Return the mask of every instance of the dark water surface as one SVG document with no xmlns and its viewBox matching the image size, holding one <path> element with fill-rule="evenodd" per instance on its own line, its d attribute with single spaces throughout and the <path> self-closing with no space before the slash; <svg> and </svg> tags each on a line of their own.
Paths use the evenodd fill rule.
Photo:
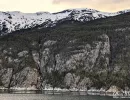
<svg viewBox="0 0 130 100">
<path fill-rule="evenodd" d="M 36 94 L 4 94 L 0 95 L 0 100 L 130 100 L 130 99 L 115 99 L 111 97 L 105 96 L 84 96 L 70 95 L 50 95 Z"/>
<path fill-rule="evenodd" d="M 99 96 L 95 95 L 91 96 L 93 95 L 88 95 L 84 93 L 72 92 L 74 93 L 63 93 L 59 92 L 58 94 L 58 92 L 53 95 L 50 91 L 50 94 L 49 92 L 45 92 L 42 94 L 38 94 L 31 92 L 22 93 L 20 92 L 16 92 L 14 93 L 0 93 L 0 100 L 130 100 L 130 98 L 126 99 L 122 99 L 120 98 L 114 99 L 113 97 L 107 96 Z"/>
</svg>

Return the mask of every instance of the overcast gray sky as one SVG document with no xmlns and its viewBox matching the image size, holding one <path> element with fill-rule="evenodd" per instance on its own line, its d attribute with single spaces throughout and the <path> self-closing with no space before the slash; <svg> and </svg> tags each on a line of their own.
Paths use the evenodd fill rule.
<svg viewBox="0 0 130 100">
<path fill-rule="evenodd" d="M 76 8 L 91 8 L 96 9 L 101 11 L 112 12 L 118 11 L 126 9 L 130 9 L 130 0 L 0 0 L 0 11 L 13 11 L 30 12 L 35 12 L 42 11 L 55 12 L 60 11 L 65 9 Z"/>
</svg>

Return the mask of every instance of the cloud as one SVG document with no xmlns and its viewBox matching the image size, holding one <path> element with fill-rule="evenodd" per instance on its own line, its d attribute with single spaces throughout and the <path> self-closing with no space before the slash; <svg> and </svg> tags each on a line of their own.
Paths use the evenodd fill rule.
<svg viewBox="0 0 130 100">
<path fill-rule="evenodd" d="M 91 8 L 103 11 L 106 11 L 113 12 L 125 9 L 130 9 L 129 4 L 130 6 L 130 0 L 53 0 L 53 5 L 58 5 L 56 6 L 61 5 L 63 5 L 69 8 Z"/>
<path fill-rule="evenodd" d="M 85 1 L 87 0 L 53 0 L 54 5 L 55 4 L 64 3 L 76 3 Z"/>
<path fill-rule="evenodd" d="M 52 12 L 63 11 L 61 10 L 76 8 L 90 8 L 102 11 L 111 12 L 113 12 L 126 9 L 130 9 L 130 0 L 0 0 L 0 10 L 3 11 L 15 11 L 30 12 L 47 11 Z"/>
<path fill-rule="evenodd" d="M 70 3 L 76 3 L 74 4 L 79 3 L 79 4 L 82 3 L 91 3 L 89 4 L 94 3 L 98 3 L 96 4 L 103 3 L 117 3 L 126 2 L 130 2 L 130 0 L 53 0 L 53 4 L 65 3 L 69 4 Z"/>
</svg>

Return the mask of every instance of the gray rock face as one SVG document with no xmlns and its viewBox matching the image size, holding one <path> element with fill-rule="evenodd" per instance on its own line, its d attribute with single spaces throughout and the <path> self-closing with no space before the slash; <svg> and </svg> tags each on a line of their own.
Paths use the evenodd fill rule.
<svg viewBox="0 0 130 100">
<path fill-rule="evenodd" d="M 103 34 L 96 37 L 99 38 L 91 43 L 84 43 L 79 45 L 74 49 L 72 49 L 73 46 L 69 44 L 76 44 L 78 40 L 72 40 L 67 42 L 67 46 L 63 49 L 58 46 L 58 41 L 51 40 L 47 40 L 40 44 L 38 48 L 30 50 L 25 49 L 25 51 L 22 47 L 22 51 L 20 51 L 14 48 L 0 49 L 0 86 L 2 87 L 14 89 L 17 88 L 22 88 L 29 89 L 27 88 L 38 89 L 43 89 L 48 86 L 60 88 L 74 89 L 81 90 L 87 90 L 88 88 L 95 87 L 100 88 L 103 86 L 107 86 L 107 80 L 109 76 L 110 78 L 110 57 L 111 53 L 110 40 L 108 36 L 109 35 Z M 115 70 L 116 68 L 115 72 L 119 72 L 115 65 Z M 37 45 L 36 41 L 33 45 L 31 46 L 33 46 Z"/>
<path fill-rule="evenodd" d="M 37 69 L 32 68 L 34 69 L 27 67 L 28 68 L 24 68 L 21 72 L 17 73 L 14 75 L 13 74 L 11 86 L 15 87 L 26 88 L 35 87 L 36 89 L 39 88 L 40 83 L 38 82 L 40 82 L 40 78 L 39 75 L 37 71 Z"/>
<path fill-rule="evenodd" d="M 8 49 L 10 50 L 5 50 L 1 51 L 0 64 L 0 86 L 6 88 L 26 88 L 24 89 L 34 87 L 34 89 L 40 89 L 41 87 L 40 76 L 38 71 L 37 68 L 33 67 L 35 63 L 33 63 L 33 58 L 30 58 L 28 52 L 28 51 L 15 52 L 16 54 L 16 56 L 14 56 L 14 50 L 12 49 Z M 32 66 L 31 64 L 32 62 Z"/>
<path fill-rule="evenodd" d="M 97 71 L 94 73 L 106 75 L 107 71 L 107 66 L 108 68 L 109 62 L 110 46 L 109 37 L 104 34 L 98 37 L 102 40 L 100 41 L 95 41 L 91 44 L 78 45 L 78 46 L 83 49 L 70 51 L 73 52 L 71 55 L 69 50 L 68 52 L 64 52 L 54 53 L 54 52 L 52 48 L 53 46 L 57 47 L 57 43 L 58 42 L 49 40 L 44 42 L 40 51 L 35 50 L 31 52 L 32 55 L 30 59 L 29 51 L 25 50 L 20 52 L 17 52 L 17 57 L 13 58 L 13 56 L 5 56 L 9 53 L 13 54 L 14 51 L 11 49 L 7 50 L 3 50 L 3 58 L 0 59 L 1 65 L 1 70 L 0 68 L 1 76 L 0 74 L 1 80 L 1 84 L 3 87 L 12 88 L 18 87 L 20 88 L 24 88 L 35 87 L 35 89 L 40 89 L 45 88 L 41 85 L 44 84 L 44 86 L 49 85 L 53 87 L 61 87 L 73 89 L 73 88 L 80 89 L 86 89 L 94 84 L 92 80 L 91 78 L 90 80 L 89 74 L 93 74 L 92 72 Z M 58 80 L 61 80 L 62 82 L 57 83 Z M 75 44 L 76 40 L 72 42 Z M 31 61 L 35 62 L 33 64 L 29 64 L 33 62 Z M 32 66 L 36 65 L 35 66 L 35 67 Z M 8 59 L 7 61 L 5 60 Z M 105 76 L 104 79 L 105 81 Z M 56 80 L 56 85 L 55 83 Z"/>
<path fill-rule="evenodd" d="M 1 72 L 1 81 L 4 87 L 8 87 L 10 83 L 10 81 L 12 74 L 12 68 L 7 68 L 9 69 L 2 69 Z"/>
<path fill-rule="evenodd" d="M 91 72 L 94 72 L 100 75 L 100 74 L 104 75 L 104 80 L 106 80 L 109 63 L 110 48 L 110 44 L 109 37 L 106 35 L 104 34 L 98 37 L 103 41 L 95 41 L 91 44 L 89 44 L 81 45 L 82 48 L 83 49 L 71 51 L 74 52 L 79 52 L 69 55 L 66 54 L 68 53 L 67 51 L 65 55 L 64 52 L 57 54 L 52 54 L 51 48 L 49 47 L 45 48 L 43 52 L 42 53 L 42 57 L 40 63 L 41 71 L 43 76 L 45 76 L 48 74 L 52 75 L 52 76 L 49 77 L 53 77 L 53 73 L 53 71 L 59 73 L 59 77 L 62 73 L 66 73 L 62 76 L 64 83 L 62 84 L 65 84 L 64 87 L 69 88 L 86 89 L 94 84 L 90 78 L 89 79 L 89 74 L 94 74 Z M 47 80 L 49 85 L 49 83 L 52 84 L 48 78 L 44 80 Z M 39 63 L 38 61 L 37 63 Z"/>
<path fill-rule="evenodd" d="M 28 88 L 35 87 L 35 89 L 40 89 L 40 83 L 41 85 L 40 80 L 40 79 L 39 75 L 37 71 L 37 69 L 26 67 L 28 68 L 25 68 L 19 72 L 15 73 L 13 73 L 13 69 L 12 68 L 2 69 L 1 72 L 1 76 L 0 74 L 1 78 L 1 85 L 6 88 L 11 88 L 9 87 L 14 88 L 26 88 L 24 89 Z"/>
</svg>

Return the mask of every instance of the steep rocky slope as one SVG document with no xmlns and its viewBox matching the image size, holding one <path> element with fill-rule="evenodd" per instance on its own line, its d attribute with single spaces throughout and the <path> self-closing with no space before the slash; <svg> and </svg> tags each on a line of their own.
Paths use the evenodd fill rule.
<svg viewBox="0 0 130 100">
<path fill-rule="evenodd" d="M 49 87 L 54 87 L 72 89 L 88 89 L 92 87 L 96 87 L 97 89 L 104 88 L 108 88 L 113 85 L 115 85 L 123 89 L 127 86 L 130 87 L 130 67 L 129 63 L 130 55 L 130 13 L 120 15 L 104 19 L 100 19 L 92 21 L 85 23 L 78 22 L 74 20 L 64 21 L 60 23 L 56 26 L 52 28 L 36 28 L 24 30 L 17 31 L 5 36 L 0 37 L 0 86 L 6 88 L 17 88 L 15 87 L 25 88 L 42 89 Z"/>
<path fill-rule="evenodd" d="M 70 9 L 66 10 L 56 13 L 43 12 L 31 13 L 22 13 L 17 11 L 13 12 L 0 12 L 0 34 L 3 35 L 11 32 L 14 31 L 22 29 L 32 28 L 40 25 L 43 27 L 51 27 L 55 26 L 58 21 L 63 20 L 61 21 L 68 19 L 72 19 L 84 22 L 87 21 L 94 20 L 96 19 L 109 17 L 114 16 L 128 12 L 130 11 L 128 10 L 126 10 L 114 13 L 110 13 L 102 12 L 92 9 L 89 9 L 85 8 L 87 9 Z"/>
</svg>

